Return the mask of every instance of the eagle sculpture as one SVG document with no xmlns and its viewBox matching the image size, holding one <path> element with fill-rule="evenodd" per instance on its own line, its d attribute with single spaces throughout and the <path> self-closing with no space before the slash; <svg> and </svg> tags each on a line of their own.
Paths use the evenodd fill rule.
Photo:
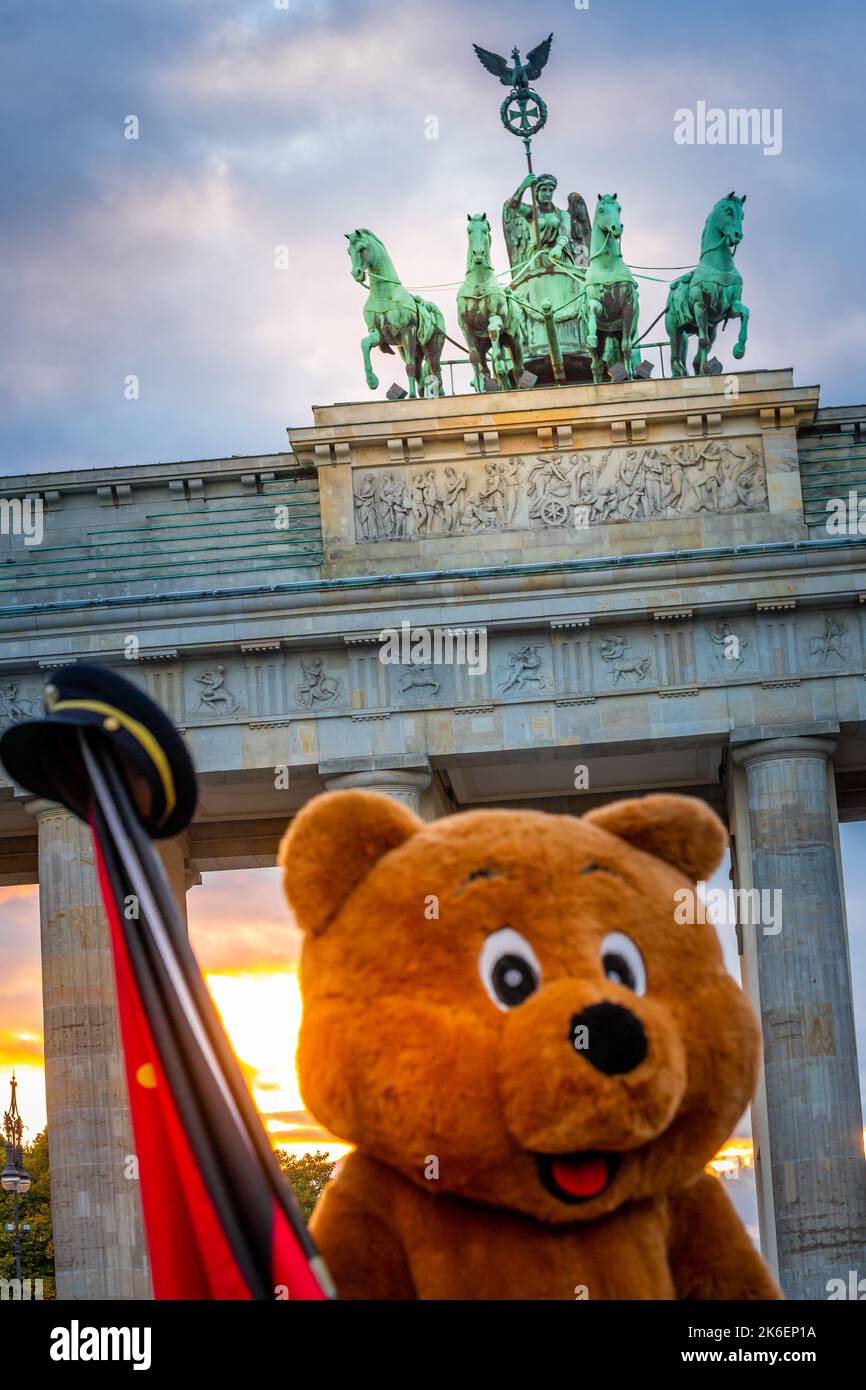
<svg viewBox="0 0 866 1390">
<path fill-rule="evenodd" d="M 473 47 L 479 60 L 488 72 L 498 77 L 503 85 L 520 90 L 528 90 L 530 81 L 539 77 L 548 60 L 553 36 L 552 32 L 545 40 L 528 53 L 526 63 L 521 63 L 519 50 L 515 48 L 512 52 L 513 66 L 504 58 L 474 44 Z"/>
</svg>

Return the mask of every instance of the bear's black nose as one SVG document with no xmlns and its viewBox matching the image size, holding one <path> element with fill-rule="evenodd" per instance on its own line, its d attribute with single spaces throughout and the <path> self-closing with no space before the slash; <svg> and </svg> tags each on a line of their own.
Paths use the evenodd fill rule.
<svg viewBox="0 0 866 1390">
<path fill-rule="evenodd" d="M 622 1074 L 635 1069 L 646 1057 L 648 1048 L 645 1031 L 639 1019 L 626 1008 L 614 1003 L 603 1002 L 588 1007 L 572 1017 L 569 1033 L 569 1040 L 574 1048 L 599 1070 L 608 1075 Z"/>
</svg>

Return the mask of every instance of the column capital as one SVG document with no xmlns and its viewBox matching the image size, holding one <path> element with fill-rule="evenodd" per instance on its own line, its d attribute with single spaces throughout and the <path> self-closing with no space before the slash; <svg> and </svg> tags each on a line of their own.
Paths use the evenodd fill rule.
<svg viewBox="0 0 866 1390">
<path fill-rule="evenodd" d="M 393 796 L 403 792 L 419 795 L 431 784 L 431 773 L 427 770 L 397 769 L 395 770 L 362 770 L 344 773 L 325 778 L 325 787 L 329 790 L 361 789 L 379 791 Z"/>
<path fill-rule="evenodd" d="M 762 739 L 742 744 L 732 744 L 730 750 L 733 761 L 747 768 L 761 762 L 784 759 L 799 758 L 831 760 L 836 747 L 836 739 L 804 735 Z"/>
<path fill-rule="evenodd" d="M 417 816 L 422 816 L 422 795 L 431 783 L 430 769 L 400 769 L 369 769 L 346 772 L 325 778 L 325 785 L 328 790 L 341 790 L 362 789 L 380 792 L 391 797 L 405 806 Z"/>
<path fill-rule="evenodd" d="M 74 816 L 72 812 L 62 805 L 44 798 L 34 798 L 24 802 L 24 810 L 36 819 L 37 823 L 51 819 L 57 819 Z"/>
</svg>

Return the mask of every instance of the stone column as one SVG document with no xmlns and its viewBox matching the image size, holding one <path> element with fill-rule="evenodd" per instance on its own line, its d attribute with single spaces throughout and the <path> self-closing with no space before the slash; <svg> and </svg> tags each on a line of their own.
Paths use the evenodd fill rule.
<svg viewBox="0 0 866 1390">
<path fill-rule="evenodd" d="M 329 790 L 344 790 L 360 788 L 384 793 L 403 803 L 419 817 L 423 816 L 422 807 L 422 794 L 430 786 L 431 776 L 428 770 L 375 770 L 352 772 L 326 778 L 325 787 Z"/>
<path fill-rule="evenodd" d="M 201 882 L 201 875 L 190 871 L 188 862 L 189 856 L 189 839 L 184 833 L 174 839 L 154 842 L 177 902 L 184 925 L 188 925 L 187 910 L 187 892 L 190 887 Z"/>
<path fill-rule="evenodd" d="M 134 1150 L 117 1017 L 114 978 L 107 924 L 102 911 L 89 828 L 64 809 L 41 799 L 27 805 L 37 821 L 46 1081 L 52 1213 L 58 1299 L 148 1299 L 151 1295 L 138 1185 L 135 1176 L 126 1176 Z"/>
<path fill-rule="evenodd" d="M 767 739 L 732 747 L 733 760 L 745 770 L 745 786 L 735 824 L 738 860 L 748 854 L 747 877 L 756 891 L 781 891 L 781 931 L 761 924 L 743 927 L 745 958 L 752 961 L 751 993 L 760 1013 L 764 1043 L 763 1121 L 762 1160 L 772 1200 L 779 1279 L 787 1298 L 827 1299 L 829 1279 L 842 1279 L 847 1287 L 850 1269 L 866 1274 L 866 1177 L 853 1008 L 832 761 L 835 742 L 830 738 L 802 736 Z"/>
</svg>

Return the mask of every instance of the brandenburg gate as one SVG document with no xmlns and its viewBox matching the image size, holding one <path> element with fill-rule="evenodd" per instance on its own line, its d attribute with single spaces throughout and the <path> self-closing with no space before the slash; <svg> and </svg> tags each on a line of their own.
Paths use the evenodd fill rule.
<svg viewBox="0 0 866 1390">
<path fill-rule="evenodd" d="M 202 871 L 272 865 L 287 820 L 323 787 L 370 786 L 398 797 L 430 819 L 475 806 L 524 806 L 578 814 L 610 798 L 665 789 L 705 797 L 728 821 L 735 888 L 781 891 L 782 929 L 743 919 L 737 929 L 744 981 L 763 1024 L 764 1071 L 752 1114 L 762 1249 L 790 1298 L 826 1298 L 827 1280 L 866 1270 L 866 1179 L 838 824 L 866 812 L 866 539 L 853 524 L 828 528 L 828 505 L 864 482 L 863 407 L 820 409 L 818 387 L 794 385 L 791 370 L 568 386 L 316 407 L 313 425 L 289 429 L 289 450 L 273 455 L 4 478 L 2 496 L 39 499 L 45 523 L 42 545 L 0 536 L 0 722 L 37 712 L 45 679 L 58 665 L 80 657 L 120 669 L 161 703 L 186 735 L 200 777 L 201 804 L 191 830 L 164 852 L 179 901 Z M 59 1298 L 146 1298 L 148 1282 L 116 1021 L 109 951 L 86 830 L 65 812 L 0 781 L 0 884 L 39 883 L 52 1196 Z M 382 661 L 382 632 L 468 633 L 484 661 Z"/>
</svg>

